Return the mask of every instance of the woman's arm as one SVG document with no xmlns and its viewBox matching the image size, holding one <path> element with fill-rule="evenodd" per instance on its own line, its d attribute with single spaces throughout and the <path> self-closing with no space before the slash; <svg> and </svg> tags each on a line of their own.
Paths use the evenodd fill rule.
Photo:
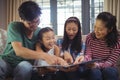
<svg viewBox="0 0 120 80">
<path fill-rule="evenodd" d="M 85 54 L 84 52 L 85 56 L 84 59 L 85 61 L 89 61 L 92 60 L 92 55 L 91 48 L 90 43 L 91 45 L 91 35 L 89 34 L 86 38 L 85 46 L 86 44 L 85 49 Z"/>
<path fill-rule="evenodd" d="M 108 56 L 108 60 L 107 58 L 106 60 L 102 62 L 96 63 L 96 66 L 99 68 L 103 68 L 110 67 L 116 65 L 118 58 L 119 60 L 120 54 L 120 38 L 117 44 L 114 49 L 111 49 L 111 52 L 109 58 Z"/>
</svg>

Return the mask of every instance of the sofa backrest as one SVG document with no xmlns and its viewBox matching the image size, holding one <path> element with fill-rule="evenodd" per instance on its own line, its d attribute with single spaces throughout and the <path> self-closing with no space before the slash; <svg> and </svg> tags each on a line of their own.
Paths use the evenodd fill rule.
<svg viewBox="0 0 120 80">
<path fill-rule="evenodd" d="M 7 34 L 6 30 L 0 29 L 0 53 L 1 55 L 5 47 L 7 38 Z"/>
</svg>

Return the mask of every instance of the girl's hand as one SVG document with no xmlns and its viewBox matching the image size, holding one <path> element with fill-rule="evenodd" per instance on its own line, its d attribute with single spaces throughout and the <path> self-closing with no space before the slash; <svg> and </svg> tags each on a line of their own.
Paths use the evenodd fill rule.
<svg viewBox="0 0 120 80">
<path fill-rule="evenodd" d="M 72 64 L 77 64 L 83 62 L 84 60 L 84 56 L 82 55 L 76 58 L 74 63 Z"/>
<path fill-rule="evenodd" d="M 63 55 L 64 59 L 67 63 L 73 63 L 73 59 L 71 55 L 68 51 L 65 51 Z"/>
</svg>

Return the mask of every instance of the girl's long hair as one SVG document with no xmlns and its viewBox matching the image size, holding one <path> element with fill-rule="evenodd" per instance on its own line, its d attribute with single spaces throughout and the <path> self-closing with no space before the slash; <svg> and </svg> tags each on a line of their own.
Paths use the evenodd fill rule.
<svg viewBox="0 0 120 80">
<path fill-rule="evenodd" d="M 79 53 L 81 50 L 82 41 L 81 38 L 81 27 L 79 19 L 76 17 L 70 17 L 65 21 L 64 30 L 64 35 L 63 39 L 62 48 L 63 51 L 67 50 L 70 44 L 70 40 L 71 41 L 68 37 L 66 30 L 66 25 L 69 23 L 73 23 L 74 22 L 78 27 L 78 31 L 76 35 L 72 41 L 71 46 L 70 50 L 71 48 L 71 50 L 77 52 L 75 53 Z"/>
<path fill-rule="evenodd" d="M 43 34 L 50 31 L 53 31 L 53 29 L 49 27 L 44 27 L 46 28 L 43 28 L 39 31 L 38 36 L 38 41 L 40 44 L 40 46 L 45 53 L 47 50 L 45 46 L 44 46 L 42 42 L 43 38 Z"/>
</svg>

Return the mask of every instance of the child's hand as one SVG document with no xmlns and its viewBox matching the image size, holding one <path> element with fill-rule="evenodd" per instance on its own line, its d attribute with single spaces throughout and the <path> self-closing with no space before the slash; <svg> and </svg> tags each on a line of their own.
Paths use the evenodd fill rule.
<svg viewBox="0 0 120 80">
<path fill-rule="evenodd" d="M 83 54 L 82 56 L 80 56 L 76 58 L 74 63 L 72 64 L 77 64 L 83 62 L 84 58 Z"/>
<path fill-rule="evenodd" d="M 63 56 L 65 61 L 67 61 L 67 63 L 73 63 L 73 59 L 70 53 L 66 51 L 65 51 Z"/>
</svg>

